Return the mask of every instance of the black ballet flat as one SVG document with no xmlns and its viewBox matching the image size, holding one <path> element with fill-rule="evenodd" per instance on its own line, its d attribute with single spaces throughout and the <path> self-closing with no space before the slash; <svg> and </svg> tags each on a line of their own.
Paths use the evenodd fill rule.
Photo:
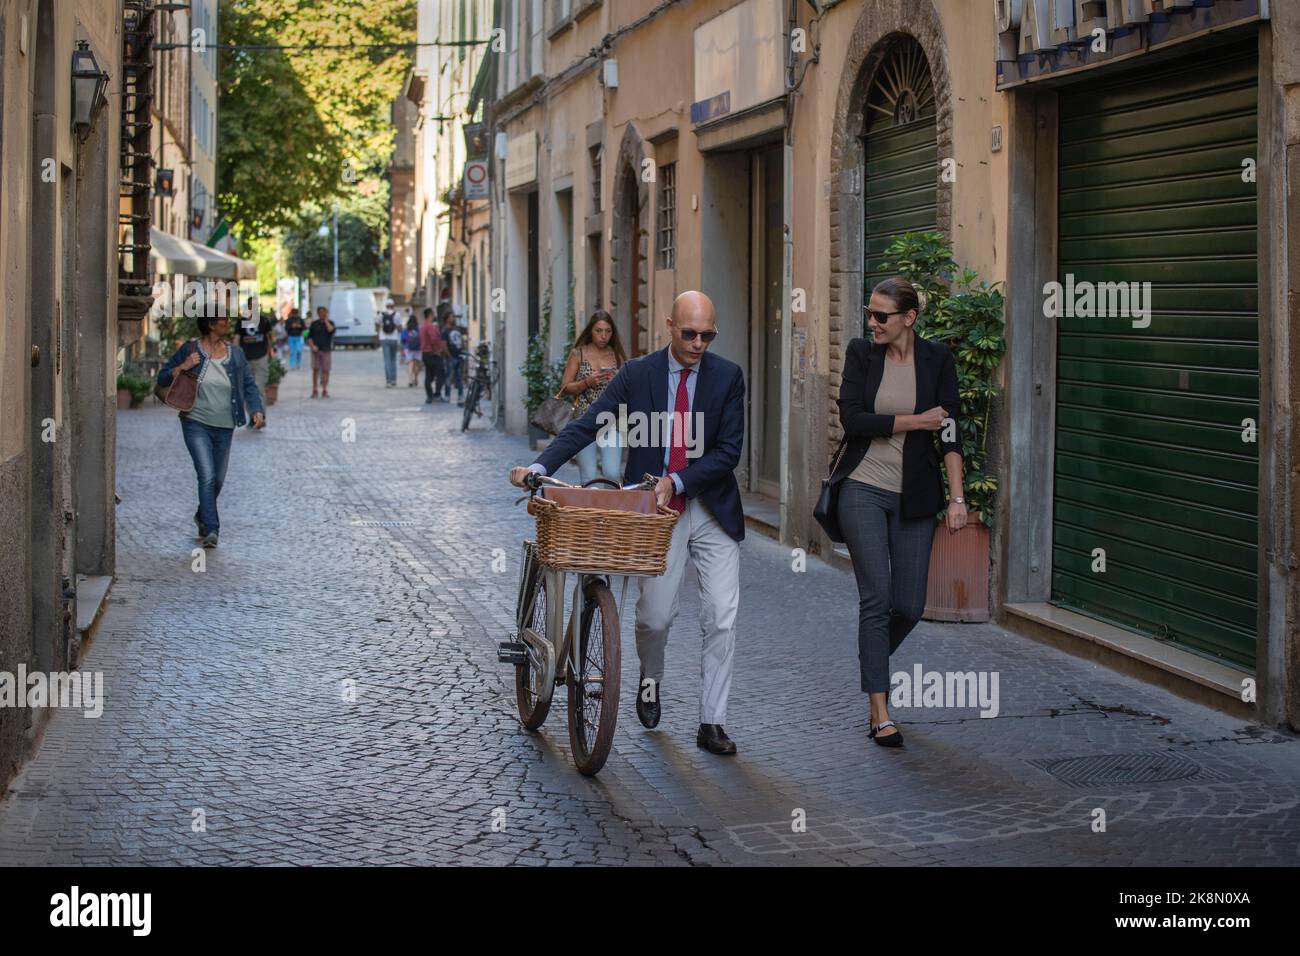
<svg viewBox="0 0 1300 956">
<path fill-rule="evenodd" d="M 903 737 L 900 730 L 893 720 L 887 720 L 880 725 L 872 726 L 869 733 L 869 737 L 874 740 L 877 745 L 888 747 L 899 747 L 903 746 Z M 887 727 L 895 727 L 895 733 L 890 735 L 878 736 L 878 731 Z"/>
</svg>

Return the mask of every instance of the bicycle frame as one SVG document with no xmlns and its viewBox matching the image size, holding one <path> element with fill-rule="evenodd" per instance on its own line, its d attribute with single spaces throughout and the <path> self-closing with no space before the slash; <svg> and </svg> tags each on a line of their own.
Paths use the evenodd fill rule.
<svg viewBox="0 0 1300 956">
<path fill-rule="evenodd" d="M 591 579 L 621 576 L 623 580 L 617 606 L 622 607 L 631 575 L 609 575 L 596 571 L 564 571 L 537 562 L 536 553 L 527 542 L 525 546 L 525 562 L 532 562 L 541 574 L 546 596 L 546 634 L 537 634 L 526 624 L 532 613 L 532 607 L 520 607 L 519 639 L 534 648 L 541 660 L 542 670 L 540 686 L 549 689 L 567 680 L 571 668 L 577 668 L 578 637 L 586 583 Z M 575 575 L 567 625 L 565 621 L 565 594 L 570 573 Z M 522 581 L 527 581 L 528 567 L 524 565 Z"/>
</svg>

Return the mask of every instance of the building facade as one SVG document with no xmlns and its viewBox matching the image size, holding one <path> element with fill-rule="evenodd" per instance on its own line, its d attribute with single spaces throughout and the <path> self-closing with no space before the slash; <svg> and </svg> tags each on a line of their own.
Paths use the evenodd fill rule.
<svg viewBox="0 0 1300 956">
<path fill-rule="evenodd" d="M 746 441 L 738 473 L 750 518 L 790 545 L 839 560 L 810 514 L 840 432 L 837 403 L 844 350 L 862 332 L 865 297 L 884 274 L 882 252 L 900 232 L 938 230 L 950 240 L 956 261 L 1006 293 L 1005 353 L 989 448 L 1001 485 L 992 524 L 991 607 L 1004 625 L 1273 724 L 1300 725 L 1295 428 L 1295 157 L 1300 6 L 1252 0 L 1024 0 L 740 0 L 615 4 L 591 0 L 501 0 L 490 103 L 492 282 L 504 322 L 505 428 L 526 430 L 524 352 L 549 319 L 550 358 L 562 358 L 568 317 L 608 308 L 632 356 L 662 347 L 671 299 L 685 289 L 703 289 L 717 305 L 720 336 L 711 348 L 744 367 L 748 389 Z"/>
<path fill-rule="evenodd" d="M 475 275 L 486 282 L 487 201 L 465 196 L 462 186 L 466 163 L 476 145 L 466 132 L 474 117 L 470 105 L 478 77 L 490 47 L 494 7 L 485 0 L 419 0 L 417 36 L 420 44 L 404 96 L 415 108 L 395 110 L 395 115 L 410 123 L 413 142 L 412 220 L 405 230 L 404 247 L 414 246 L 415 276 L 413 303 L 421 307 L 437 307 L 444 303 L 465 320 L 469 320 L 476 290 Z"/>
<path fill-rule="evenodd" d="M 119 317 L 119 231 L 124 95 L 124 58 L 134 62 L 131 90 L 142 77 L 139 58 L 124 57 L 124 45 L 147 51 L 151 4 L 76 0 L 3 0 L 0 4 L 0 159 L 5 170 L 5 189 L 0 192 L 0 500 L 0 571 L 6 582 L 6 599 L 0 603 L 0 671 L 58 672 L 76 666 L 79 652 L 77 618 L 101 596 L 114 568 L 115 383 Z M 33 746 L 49 714 L 46 708 L 0 708 L 0 790 Z M 148 234 L 147 205 L 145 217 L 134 224 Z"/>
</svg>

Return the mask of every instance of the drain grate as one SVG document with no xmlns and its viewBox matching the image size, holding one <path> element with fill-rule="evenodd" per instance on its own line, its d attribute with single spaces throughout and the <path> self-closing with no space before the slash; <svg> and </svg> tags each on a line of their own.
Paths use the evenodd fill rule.
<svg viewBox="0 0 1300 956">
<path fill-rule="evenodd" d="M 351 525 L 355 527 L 382 527 L 405 526 L 416 526 L 419 522 L 402 520 L 381 520 L 359 519 L 351 521 Z"/>
<path fill-rule="evenodd" d="M 1219 775 L 1187 758 L 1167 753 L 1148 752 L 1144 753 L 1108 754 L 1082 757 L 1037 759 L 1028 762 L 1061 781 L 1074 787 L 1085 787 L 1134 785 L 1180 781 L 1194 778 L 1219 779 Z"/>
</svg>

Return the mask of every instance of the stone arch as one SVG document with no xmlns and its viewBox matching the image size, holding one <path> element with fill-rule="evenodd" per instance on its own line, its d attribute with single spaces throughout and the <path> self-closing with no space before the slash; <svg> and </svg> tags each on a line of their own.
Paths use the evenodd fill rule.
<svg viewBox="0 0 1300 956">
<path fill-rule="evenodd" d="M 610 309 L 630 356 L 644 354 L 650 350 L 651 340 L 648 310 L 649 270 L 649 185 L 641 176 L 646 153 L 644 140 L 634 124 L 629 122 L 625 128 L 613 168 L 614 174 L 612 207 L 613 241 L 611 245 Z"/>
<path fill-rule="evenodd" d="M 864 109 L 876 72 L 901 40 L 915 39 L 928 60 L 936 104 L 937 151 L 940 162 L 952 156 L 952 100 L 948 61 L 941 21 L 932 0 L 880 0 L 864 7 L 855 24 L 842 69 L 836 103 L 831 149 L 829 342 L 828 381 L 829 440 L 837 441 L 841 434 L 837 407 L 844 351 L 850 339 L 860 334 L 863 290 L 863 224 L 862 187 Z M 951 236 L 952 186 L 941 180 L 937 182 L 936 229 Z"/>
</svg>

